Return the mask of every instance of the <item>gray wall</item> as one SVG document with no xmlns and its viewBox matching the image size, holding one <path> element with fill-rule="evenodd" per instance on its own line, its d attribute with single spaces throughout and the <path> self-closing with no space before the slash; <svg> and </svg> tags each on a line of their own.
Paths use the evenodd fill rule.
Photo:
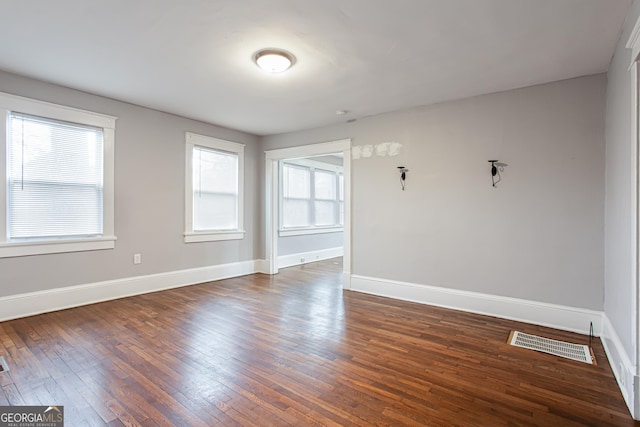
<svg viewBox="0 0 640 427">
<path fill-rule="evenodd" d="M 281 237 L 278 238 L 278 255 L 281 256 L 296 254 L 306 252 L 343 247 L 343 232 L 336 232 L 334 233 L 315 234 Z"/>
<path fill-rule="evenodd" d="M 633 281 L 634 262 L 632 248 L 636 241 L 633 236 L 633 195 L 637 190 L 634 180 L 632 157 L 634 143 L 631 132 L 632 97 L 631 74 L 628 69 L 631 62 L 631 51 L 625 47 L 627 41 L 640 12 L 640 1 L 636 0 L 632 5 L 608 73 L 606 121 L 606 190 L 605 261 L 605 300 L 604 309 L 629 356 L 635 360 L 634 337 L 635 329 L 634 325 L 636 306 L 636 285 Z"/>
<path fill-rule="evenodd" d="M 0 72 L 0 91 L 4 92 L 116 116 L 115 187 L 115 228 L 118 239 L 114 250 L 33 256 L 0 259 L 0 297 L 15 294 L 102 281 L 255 259 L 257 254 L 255 238 L 260 232 L 258 170 L 258 137 L 132 105 L 11 74 Z M 184 131 L 189 131 L 246 144 L 245 153 L 245 227 L 247 232 L 245 240 L 183 244 L 184 220 Z M 132 265 L 133 253 L 142 253 L 142 264 Z"/>
<path fill-rule="evenodd" d="M 373 145 L 393 141 L 404 144 L 399 156 L 373 156 L 352 161 L 352 233 L 353 274 L 465 290 L 598 310 L 603 309 L 604 249 L 604 153 L 605 75 L 596 75 L 361 119 L 353 123 L 262 138 L 264 150 L 349 138 L 353 138 L 353 146 Z M 488 159 L 494 158 L 509 164 L 497 189 L 491 187 Z M 406 191 L 401 191 L 396 168 L 399 164 L 409 168 Z"/>
</svg>

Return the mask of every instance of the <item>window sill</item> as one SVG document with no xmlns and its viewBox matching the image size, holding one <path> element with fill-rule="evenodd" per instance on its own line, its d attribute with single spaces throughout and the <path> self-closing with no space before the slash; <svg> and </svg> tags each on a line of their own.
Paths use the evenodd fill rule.
<svg viewBox="0 0 640 427">
<path fill-rule="evenodd" d="M 105 236 L 105 237 L 85 239 L 77 239 L 67 240 L 61 239 L 41 241 L 19 242 L 8 242 L 0 243 L 0 258 L 18 257 L 23 256 L 62 253 L 87 251 L 111 249 L 115 248 L 116 236 Z"/>
<path fill-rule="evenodd" d="M 192 232 L 184 234 L 184 242 L 187 243 L 203 242 L 214 241 L 237 240 L 244 239 L 245 230 L 234 230 L 232 231 L 222 231 L 200 232 Z"/>
<path fill-rule="evenodd" d="M 279 229 L 279 237 L 285 237 L 302 235 L 323 234 L 343 232 L 343 227 L 321 227 L 319 228 L 311 228 L 289 229 Z"/>
</svg>

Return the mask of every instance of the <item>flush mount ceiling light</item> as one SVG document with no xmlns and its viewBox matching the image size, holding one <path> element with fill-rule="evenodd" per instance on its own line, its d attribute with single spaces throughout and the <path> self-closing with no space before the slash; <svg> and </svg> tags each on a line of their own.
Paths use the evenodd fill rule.
<svg viewBox="0 0 640 427">
<path fill-rule="evenodd" d="M 263 71 L 274 74 L 283 72 L 290 68 L 295 62 L 295 57 L 291 54 L 285 51 L 276 49 L 265 49 L 257 52 L 254 56 L 254 61 Z"/>
</svg>

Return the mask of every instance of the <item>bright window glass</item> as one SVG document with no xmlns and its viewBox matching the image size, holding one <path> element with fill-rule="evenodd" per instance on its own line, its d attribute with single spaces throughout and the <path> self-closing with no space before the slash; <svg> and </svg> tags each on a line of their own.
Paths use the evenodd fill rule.
<svg viewBox="0 0 640 427">
<path fill-rule="evenodd" d="M 193 150 L 193 231 L 226 230 L 234 230 L 238 228 L 238 155 L 196 146 Z"/>
<path fill-rule="evenodd" d="M 283 217 L 282 222 L 284 228 L 307 227 L 311 225 L 311 173 L 309 168 L 288 164 L 284 164 L 282 169 L 283 173 Z"/>
<path fill-rule="evenodd" d="M 305 229 L 321 231 L 323 229 L 342 226 L 343 204 L 340 199 L 343 195 L 343 181 L 341 167 L 327 164 L 323 166 L 321 162 L 304 160 L 282 161 L 281 172 L 281 231 L 301 230 Z"/>
<path fill-rule="evenodd" d="M 184 241 L 188 243 L 225 240 L 236 240 L 244 238 L 243 219 L 243 201 L 244 145 L 233 142 L 187 132 L 185 136 L 186 157 L 185 194 L 185 226 Z"/>
<path fill-rule="evenodd" d="M 115 248 L 114 219 L 114 157 L 116 117 L 8 94 L 0 92 L 0 174 L 6 182 L 0 189 L 0 258 L 94 250 L 111 249 Z"/>
<path fill-rule="evenodd" d="M 103 130 L 39 117 L 13 113 L 10 117 L 10 128 L 8 198 L 8 240 L 31 239 L 71 238 L 89 236 L 101 236 L 103 232 Z"/>
</svg>

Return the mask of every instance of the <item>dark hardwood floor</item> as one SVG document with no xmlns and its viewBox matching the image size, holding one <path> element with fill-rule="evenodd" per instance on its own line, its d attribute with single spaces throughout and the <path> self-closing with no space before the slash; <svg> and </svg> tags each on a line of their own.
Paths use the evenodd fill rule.
<svg viewBox="0 0 640 427">
<path fill-rule="evenodd" d="M 281 270 L 277 276 L 253 275 L 144 295 L 0 323 L 0 354 L 6 357 L 10 370 L 0 374 L 0 405 L 64 405 L 67 426 L 119 426 L 302 425 L 387 426 L 496 426 L 529 425 L 552 426 L 634 426 L 598 339 L 594 345 L 597 367 L 506 345 L 511 329 L 584 344 L 588 343 L 585 336 L 514 322 L 341 290 L 340 259 Z"/>
</svg>

